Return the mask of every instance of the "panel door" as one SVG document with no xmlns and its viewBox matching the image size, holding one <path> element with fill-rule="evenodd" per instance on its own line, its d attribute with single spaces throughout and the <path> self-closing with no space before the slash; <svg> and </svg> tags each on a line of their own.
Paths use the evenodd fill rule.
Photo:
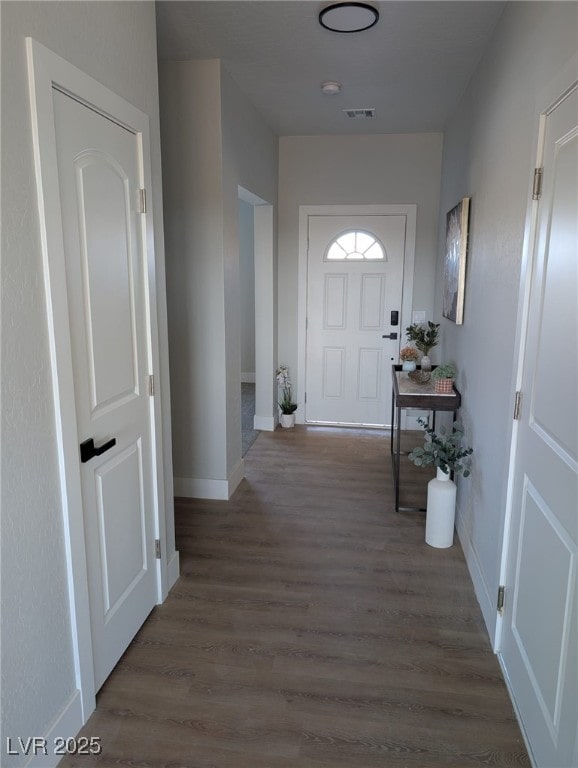
<svg viewBox="0 0 578 768">
<path fill-rule="evenodd" d="M 578 606 L 577 577 L 578 519 L 578 162 L 578 99 L 576 90 L 546 120 L 543 194 L 539 204 L 539 220 L 533 267 L 522 388 L 522 414 L 518 433 L 514 483 L 514 499 L 501 654 L 538 768 L 574 768 L 573 753 L 578 727 Z"/>
<path fill-rule="evenodd" d="M 150 403 L 148 392 L 148 330 L 146 308 L 145 251 L 137 214 L 137 196 L 140 185 L 140 152 L 138 136 L 54 89 L 55 126 L 70 317 L 70 330 L 79 444 L 92 437 L 98 450 L 114 439 L 117 443 L 106 451 L 80 464 L 96 690 L 101 686 L 156 602 Z"/>
<path fill-rule="evenodd" d="M 378 426 L 389 425 L 391 418 L 391 363 L 397 361 L 400 341 L 400 326 L 391 324 L 391 312 L 396 310 L 401 318 L 401 308 L 406 227 L 406 217 L 402 215 L 334 215 L 336 216 L 309 216 L 306 388 L 305 417 L 308 422 L 319 423 Z M 397 334 L 397 339 L 381 338 L 393 332 Z"/>
</svg>

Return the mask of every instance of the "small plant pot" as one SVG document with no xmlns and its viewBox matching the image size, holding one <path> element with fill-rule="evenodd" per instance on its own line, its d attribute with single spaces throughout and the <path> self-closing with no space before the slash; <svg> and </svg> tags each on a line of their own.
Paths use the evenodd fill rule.
<svg viewBox="0 0 578 768">
<path fill-rule="evenodd" d="M 282 428 L 293 428 L 295 424 L 295 414 L 280 414 L 280 421 Z"/>
<path fill-rule="evenodd" d="M 453 379 L 435 379 L 435 392 L 441 394 L 452 394 L 453 390 Z"/>
<path fill-rule="evenodd" d="M 402 370 L 406 372 L 411 372 L 416 370 L 416 361 L 414 360 L 405 360 L 407 361 L 402 361 Z"/>
</svg>

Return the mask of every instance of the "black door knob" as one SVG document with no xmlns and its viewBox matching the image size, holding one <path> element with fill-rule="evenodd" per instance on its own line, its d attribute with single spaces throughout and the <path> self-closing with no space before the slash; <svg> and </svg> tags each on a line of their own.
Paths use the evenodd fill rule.
<svg viewBox="0 0 578 768">
<path fill-rule="evenodd" d="M 382 338 L 385 338 L 395 340 L 399 337 L 398 336 L 397 332 L 393 332 L 389 334 L 382 335 Z"/>
<path fill-rule="evenodd" d="M 102 454 L 116 445 L 116 439 L 114 438 L 98 447 L 95 446 L 93 438 L 89 438 L 80 444 L 80 451 L 81 463 L 85 463 L 94 457 Z"/>
</svg>

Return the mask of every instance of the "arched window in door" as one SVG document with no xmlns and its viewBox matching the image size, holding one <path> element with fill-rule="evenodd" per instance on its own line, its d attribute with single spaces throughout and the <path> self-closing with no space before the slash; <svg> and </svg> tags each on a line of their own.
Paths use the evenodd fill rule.
<svg viewBox="0 0 578 768">
<path fill-rule="evenodd" d="M 326 261 L 354 260 L 361 261 L 387 261 L 384 247 L 378 239 L 370 232 L 358 230 L 352 230 L 342 233 L 328 246 L 325 256 Z"/>
</svg>

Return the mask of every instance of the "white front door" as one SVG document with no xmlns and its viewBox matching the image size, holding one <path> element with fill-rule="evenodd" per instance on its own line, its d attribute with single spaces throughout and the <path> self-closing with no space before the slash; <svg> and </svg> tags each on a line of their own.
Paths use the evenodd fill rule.
<svg viewBox="0 0 578 768">
<path fill-rule="evenodd" d="M 522 410 L 518 430 L 514 474 L 513 501 L 501 647 L 500 652 L 537 768 L 576 768 L 578 719 L 578 367 L 578 93 L 577 89 L 546 118 L 543 171 L 543 193 L 540 201 L 532 269 L 522 381 Z"/>
<path fill-rule="evenodd" d="M 406 232 L 406 215 L 309 215 L 308 220 L 308 245 L 306 393 L 305 416 L 307 422 L 316 423 L 380 426 L 389 425 L 391 417 L 391 365 L 398 360 L 401 332 L 403 275 Z M 382 338 L 391 334 L 398 334 L 396 339 Z"/>
<path fill-rule="evenodd" d="M 80 463 L 95 681 L 98 690 L 155 604 L 156 588 L 150 398 L 148 390 L 149 356 L 149 334 L 146 304 L 146 257 L 137 204 L 142 168 L 139 139 L 135 134 L 70 97 L 54 90 L 55 129 L 62 214 L 78 443 L 93 439 L 95 451 L 86 448 Z"/>
</svg>

